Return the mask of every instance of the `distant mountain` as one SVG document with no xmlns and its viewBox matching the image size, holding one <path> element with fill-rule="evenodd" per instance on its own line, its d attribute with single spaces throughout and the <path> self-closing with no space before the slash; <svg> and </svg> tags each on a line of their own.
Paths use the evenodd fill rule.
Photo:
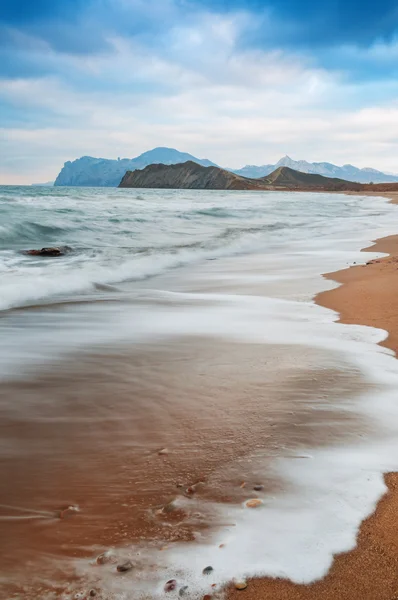
<svg viewBox="0 0 398 600">
<path fill-rule="evenodd" d="M 90 186 L 117 187 L 127 171 L 132 171 L 146 167 L 147 165 L 161 163 L 167 165 L 181 163 L 191 160 L 203 166 L 217 166 L 207 159 L 199 159 L 189 154 L 171 148 L 159 147 L 146 152 L 133 159 L 120 159 L 114 160 L 85 156 L 75 160 L 66 162 L 56 179 L 54 185 L 57 186 Z"/>
<path fill-rule="evenodd" d="M 261 180 L 251 180 L 215 166 L 210 166 L 206 167 L 191 161 L 180 164 L 169 165 L 159 164 L 152 164 L 147 166 L 142 170 L 127 171 L 118 187 L 127 188 L 150 188 L 173 189 L 202 189 L 225 190 L 259 189 L 263 186 Z"/>
<path fill-rule="evenodd" d="M 273 190 L 296 191 L 340 191 L 398 191 L 398 183 L 388 183 L 368 185 L 335 178 L 326 177 L 318 174 L 305 173 L 283 166 L 278 168 L 265 177 L 258 179 L 246 178 L 218 167 L 204 167 L 192 161 L 173 165 L 155 164 L 149 165 L 142 170 L 128 171 L 118 186 L 124 188 L 194 189 L 229 190 Z"/>
<path fill-rule="evenodd" d="M 85 156 L 65 164 L 55 181 L 54 186 L 98 186 L 117 187 L 126 172 L 144 168 L 152 164 L 162 164 L 167 165 L 184 163 L 188 161 L 192 161 L 205 167 L 218 165 L 207 159 L 199 159 L 188 153 L 165 147 L 158 147 L 131 159 L 126 158 L 114 160 Z M 348 164 L 341 167 L 325 162 L 311 163 L 304 160 L 296 161 L 286 155 L 274 165 L 268 164 L 260 166 L 248 165 L 239 170 L 225 169 L 240 176 L 251 179 L 266 177 L 279 167 L 287 167 L 304 173 L 317 174 L 327 177 L 338 178 L 348 181 L 363 183 L 381 183 L 398 182 L 398 175 L 387 174 L 377 170 L 369 168 L 360 169 Z"/>
<path fill-rule="evenodd" d="M 255 178 L 260 178 L 266 176 L 279 167 L 287 167 L 304 173 L 317 174 L 329 177 L 339 178 L 348 181 L 363 183 L 377 183 L 398 182 L 398 176 L 384 173 L 375 169 L 367 168 L 361 169 L 349 164 L 344 165 L 340 167 L 330 163 L 324 162 L 311 163 L 304 160 L 295 161 L 288 156 L 285 156 L 274 165 L 269 164 L 261 166 L 248 165 L 240 169 L 232 171 L 244 177 Z"/>
</svg>

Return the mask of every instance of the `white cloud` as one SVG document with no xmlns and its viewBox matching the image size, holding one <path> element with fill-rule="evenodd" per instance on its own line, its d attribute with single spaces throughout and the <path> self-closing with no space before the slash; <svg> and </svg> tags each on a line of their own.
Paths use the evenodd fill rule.
<svg viewBox="0 0 398 600">
<path fill-rule="evenodd" d="M 59 57 L 60 75 L 33 79 L 7 80 L 0 81 L 0 96 L 28 115 L 30 111 L 44 111 L 48 126 L 39 126 L 33 116 L 29 127 L 3 129 L 0 152 L 4 158 L 0 182 L 29 182 L 55 178 L 64 161 L 88 154 L 107 157 L 133 156 L 156 145 L 172 146 L 212 160 L 224 166 L 238 166 L 273 162 L 286 153 L 309 160 L 327 160 L 341 164 L 346 162 L 398 172 L 398 107 L 392 103 L 372 105 L 368 87 L 365 92 L 360 84 L 354 86 L 298 57 L 281 52 L 235 51 L 240 18 L 211 19 L 204 15 L 192 26 L 174 28 L 162 43 L 162 52 L 119 38 L 108 39 L 113 52 L 101 55 L 81 57 L 63 55 Z M 56 55 L 49 50 L 48 58 L 54 63 Z"/>
</svg>

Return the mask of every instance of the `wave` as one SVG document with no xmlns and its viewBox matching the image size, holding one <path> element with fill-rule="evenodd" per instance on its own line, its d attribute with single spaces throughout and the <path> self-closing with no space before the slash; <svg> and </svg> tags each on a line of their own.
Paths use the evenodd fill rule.
<svg viewBox="0 0 398 600">
<path fill-rule="evenodd" d="M 54 225 L 47 225 L 35 222 L 26 221 L 22 223 L 16 223 L 8 226 L 2 225 L 0 228 L 0 243 L 4 244 L 21 244 L 25 242 L 39 241 L 58 242 L 61 236 L 69 231 L 69 228 L 61 227 Z"/>
</svg>

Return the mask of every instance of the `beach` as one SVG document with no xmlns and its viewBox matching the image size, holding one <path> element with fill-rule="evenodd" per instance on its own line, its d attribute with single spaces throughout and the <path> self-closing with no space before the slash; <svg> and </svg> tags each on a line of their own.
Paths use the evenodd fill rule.
<svg viewBox="0 0 398 600">
<path fill-rule="evenodd" d="M 298 586 L 286 581 L 276 580 L 251 580 L 248 595 L 252 599 L 274 598 L 276 600 L 317 600 L 321 598 L 327 600 L 392 600 L 398 597 L 397 573 L 398 569 L 398 473 L 389 473 L 384 477 L 389 490 L 380 501 L 374 514 L 361 525 L 357 540 L 357 547 L 351 552 L 337 555 L 329 572 L 324 579 L 311 585 Z M 378 251 L 389 255 L 372 261 L 366 265 L 354 266 L 339 272 L 330 273 L 326 276 L 342 285 L 338 288 L 319 294 L 316 298 L 317 303 L 340 312 L 340 323 L 355 323 L 385 329 L 388 333 L 387 339 L 381 343 L 397 353 L 398 345 L 398 315 L 396 310 L 398 287 L 397 271 L 398 259 L 398 236 L 391 236 L 377 240 L 371 247 L 363 250 Z M 232 589 L 228 597 L 232 599 L 239 598 L 243 594 Z M 386 194 L 394 203 L 398 203 L 398 194 Z"/>
<path fill-rule="evenodd" d="M 382 199 L 320 195 L 234 196 L 233 207 L 228 193 L 206 199 L 169 193 L 167 213 L 157 219 L 159 196 L 131 197 L 138 234 L 146 224 L 158 234 L 144 251 L 141 246 L 126 254 L 123 246 L 112 264 L 119 229 L 112 238 L 112 222 L 124 228 L 124 192 L 112 192 L 109 217 L 103 207 L 108 197 L 86 207 L 90 223 L 97 214 L 105 215 L 107 225 L 91 233 L 85 220 L 84 236 L 108 241 L 106 248 L 84 248 L 53 270 L 54 263 L 33 263 L 35 278 L 39 270 L 45 298 L 31 297 L 30 264 L 24 258 L 22 279 L 15 267 L 19 254 L 4 256 L 15 264 L 6 281 L 10 303 L 24 295 L 24 304 L 3 312 L 2 333 L 8 342 L 2 356 L 0 485 L 1 579 L 2 593 L 8 598 L 30 600 L 85 598 L 91 588 L 101 600 L 163 597 L 165 581 L 176 579 L 179 588 L 189 585 L 193 598 L 222 596 L 226 580 L 248 578 L 247 590 L 229 593 L 254 598 L 393 598 L 395 581 L 394 536 L 394 493 L 385 494 L 382 472 L 394 470 L 396 439 L 393 403 L 398 374 L 392 352 L 375 344 L 384 338 L 381 328 L 391 332 L 387 345 L 393 350 L 395 237 L 383 238 L 371 251 L 369 266 L 361 250 L 377 233 L 393 233 L 395 209 Z M 84 213 L 74 197 L 58 194 L 52 216 L 43 201 L 41 224 L 49 214 L 70 246 Z M 171 250 L 159 236 L 164 219 L 176 241 Z M 378 501 L 378 510 L 362 526 L 356 550 L 332 557 L 353 547 L 360 522 L 373 513 Z M 108 564 L 97 564 L 97 557 L 108 550 L 113 555 Z M 135 563 L 131 572 L 117 573 L 116 564 Z M 116 282 L 113 270 L 127 271 L 130 279 Z M 53 297 L 54 275 L 66 291 Z M 143 280 L 130 274 L 142 274 L 143 267 L 156 274 Z M 395 475 L 386 476 L 391 490 L 395 490 Z M 305 197 L 312 222 L 303 215 Z M 249 499 L 258 500 L 257 508 L 246 507 Z M 201 573 L 209 565 L 213 570 L 208 578 Z M 257 579 L 266 570 L 274 579 Z M 333 273 L 333 268 L 349 265 L 350 269 Z M 159 254 L 167 265 L 161 271 Z M 356 327 L 369 324 L 377 330 Z M 393 254 L 379 259 L 379 252 Z"/>
</svg>

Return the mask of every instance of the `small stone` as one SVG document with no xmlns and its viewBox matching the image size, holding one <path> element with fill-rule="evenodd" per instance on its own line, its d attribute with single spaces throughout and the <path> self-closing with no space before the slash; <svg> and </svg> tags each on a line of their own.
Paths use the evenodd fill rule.
<svg viewBox="0 0 398 600">
<path fill-rule="evenodd" d="M 176 589 L 177 585 L 177 581 L 174 579 L 167 581 L 164 587 L 164 591 L 167 592 L 173 591 Z"/>
<path fill-rule="evenodd" d="M 251 508 L 256 508 L 263 504 L 263 501 L 259 499 L 251 499 L 246 502 L 246 507 Z"/>
<path fill-rule="evenodd" d="M 195 493 L 196 491 L 196 489 L 194 485 L 193 486 L 189 486 L 186 490 L 186 494 L 191 495 Z"/>
<path fill-rule="evenodd" d="M 96 590 L 92 589 L 89 592 L 89 596 L 91 597 L 95 597 L 97 593 Z"/>
<path fill-rule="evenodd" d="M 247 588 L 247 582 L 244 580 L 240 580 L 242 581 L 235 581 L 234 583 L 235 589 L 239 590 L 243 590 Z"/>
<path fill-rule="evenodd" d="M 183 586 L 179 591 L 179 595 L 180 597 L 184 597 L 187 594 L 188 588 L 187 584 L 186 586 Z"/>
<path fill-rule="evenodd" d="M 164 455 L 168 455 L 169 452 L 167 448 L 163 448 L 158 451 L 158 455 L 162 456 Z"/>
<path fill-rule="evenodd" d="M 221 549 L 225 547 L 225 544 L 223 543 L 219 545 L 220 550 Z"/>
<path fill-rule="evenodd" d="M 85 593 L 83 592 L 77 592 L 74 596 L 74 600 L 83 600 L 85 597 Z"/>
<path fill-rule="evenodd" d="M 243 488 L 241 489 L 245 488 L 246 484 L 247 483 L 243 481 L 240 485 L 240 488 Z"/>
<path fill-rule="evenodd" d="M 202 600 L 211 600 L 212 598 L 212 596 L 208 594 L 206 594 L 203 598 Z"/>
<path fill-rule="evenodd" d="M 168 514 L 166 513 L 170 513 L 176 510 L 177 508 L 175 502 L 175 500 L 173 500 L 171 501 L 163 507 L 162 512 Z"/>
<path fill-rule="evenodd" d="M 106 551 L 98 556 L 96 560 L 96 562 L 98 565 L 102 565 L 107 564 L 114 561 L 114 557 L 112 553 L 110 551 Z"/>
<path fill-rule="evenodd" d="M 71 505 L 59 511 L 59 518 L 62 519 L 66 518 L 70 516 L 79 512 L 79 508 L 76 506 Z"/>
<path fill-rule="evenodd" d="M 253 488 L 254 491 L 262 491 L 264 488 L 264 486 L 262 485 L 255 485 Z"/>
<path fill-rule="evenodd" d="M 127 561 L 125 562 L 120 564 L 116 567 L 118 572 L 122 573 L 127 572 L 132 569 L 134 565 L 133 565 L 131 561 Z"/>
<path fill-rule="evenodd" d="M 203 572 L 202 570 L 203 575 L 210 575 L 213 571 L 214 570 L 213 567 L 209 566 L 207 566 L 207 567 L 203 569 Z"/>
</svg>

